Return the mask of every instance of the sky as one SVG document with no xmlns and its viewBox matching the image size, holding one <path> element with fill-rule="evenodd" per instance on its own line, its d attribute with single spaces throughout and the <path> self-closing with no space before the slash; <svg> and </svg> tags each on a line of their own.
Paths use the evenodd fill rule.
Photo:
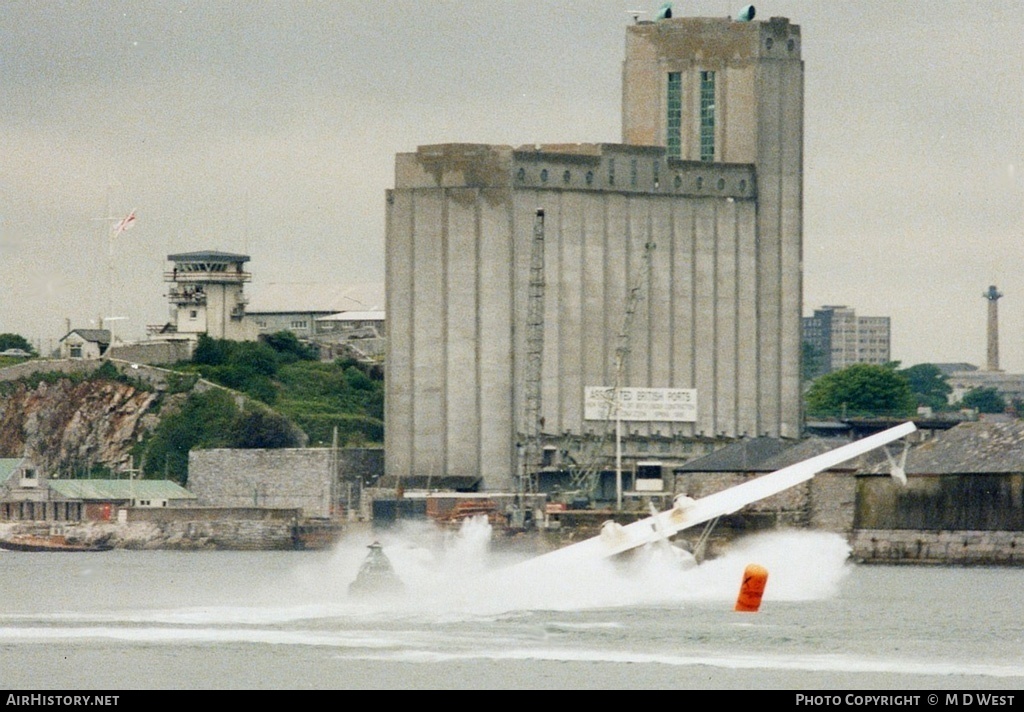
<svg viewBox="0 0 1024 712">
<path fill-rule="evenodd" d="M 431 143 L 529 144 L 621 141 L 621 72 L 626 28 L 637 9 L 651 19 L 661 0 L 369 0 L 231 2 L 227 0 L 4 0 L 0 19 L 0 333 L 15 332 L 47 351 L 71 328 L 94 328 L 101 317 L 122 340 L 142 338 L 146 326 L 167 321 L 164 275 L 168 253 L 212 249 L 249 254 L 254 301 L 263 285 L 290 281 L 355 285 L 383 281 L 385 191 L 393 186 L 394 155 Z M 781 15 L 801 26 L 805 73 L 804 316 L 823 304 L 851 306 L 859 315 L 892 317 L 892 357 L 906 366 L 924 362 L 986 363 L 987 286 L 1000 289 L 1000 364 L 1005 371 L 1024 373 L 1024 24 L 1019 3 L 980 0 L 927 3 L 796 1 L 756 2 L 758 20 Z M 746 3 L 696 0 L 675 3 L 675 15 L 732 16 Z M 135 210 L 136 226 L 110 239 L 112 220 Z"/>
</svg>

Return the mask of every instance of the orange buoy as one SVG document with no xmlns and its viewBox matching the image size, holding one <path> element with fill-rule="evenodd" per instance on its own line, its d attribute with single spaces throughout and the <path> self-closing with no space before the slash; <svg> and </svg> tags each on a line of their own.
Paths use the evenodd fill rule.
<svg viewBox="0 0 1024 712">
<path fill-rule="evenodd" d="M 739 593 L 734 610 L 742 612 L 758 612 L 768 577 L 768 571 L 762 566 L 755 564 L 750 564 L 745 569 Z"/>
</svg>

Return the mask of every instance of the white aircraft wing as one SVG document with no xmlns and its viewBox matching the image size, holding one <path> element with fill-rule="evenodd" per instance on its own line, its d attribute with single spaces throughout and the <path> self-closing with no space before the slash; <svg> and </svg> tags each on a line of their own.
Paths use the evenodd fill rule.
<svg viewBox="0 0 1024 712">
<path fill-rule="evenodd" d="M 609 557 L 671 536 L 683 530 L 735 512 L 747 505 L 783 491 L 812 478 L 820 472 L 906 436 L 916 430 L 914 423 L 908 422 L 722 491 L 695 500 L 680 497 L 673 508 L 624 526 L 613 524 L 605 527 L 600 535 L 538 557 L 545 560 L 581 555 L 587 552 L 602 557 Z"/>
</svg>

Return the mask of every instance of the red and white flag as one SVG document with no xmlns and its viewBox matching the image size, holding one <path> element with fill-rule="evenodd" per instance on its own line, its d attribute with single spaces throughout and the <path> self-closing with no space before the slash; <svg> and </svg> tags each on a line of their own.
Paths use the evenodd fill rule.
<svg viewBox="0 0 1024 712">
<path fill-rule="evenodd" d="M 134 226 L 136 219 L 135 210 L 133 209 L 126 217 L 117 222 L 113 228 L 114 235 L 118 235 L 131 228 Z"/>
</svg>

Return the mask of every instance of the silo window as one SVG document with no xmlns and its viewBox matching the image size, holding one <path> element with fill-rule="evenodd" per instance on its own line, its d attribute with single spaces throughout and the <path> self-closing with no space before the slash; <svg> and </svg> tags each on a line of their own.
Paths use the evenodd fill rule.
<svg viewBox="0 0 1024 712">
<path fill-rule="evenodd" d="M 700 143 L 701 151 L 700 160 L 704 162 L 713 162 L 715 158 L 715 71 L 703 71 L 699 74 L 701 79 L 700 88 Z"/>
<path fill-rule="evenodd" d="M 667 108 L 666 125 L 666 138 L 667 156 L 671 158 L 681 158 L 681 139 L 682 93 L 680 72 L 669 72 L 667 78 L 667 91 L 666 104 Z"/>
</svg>

